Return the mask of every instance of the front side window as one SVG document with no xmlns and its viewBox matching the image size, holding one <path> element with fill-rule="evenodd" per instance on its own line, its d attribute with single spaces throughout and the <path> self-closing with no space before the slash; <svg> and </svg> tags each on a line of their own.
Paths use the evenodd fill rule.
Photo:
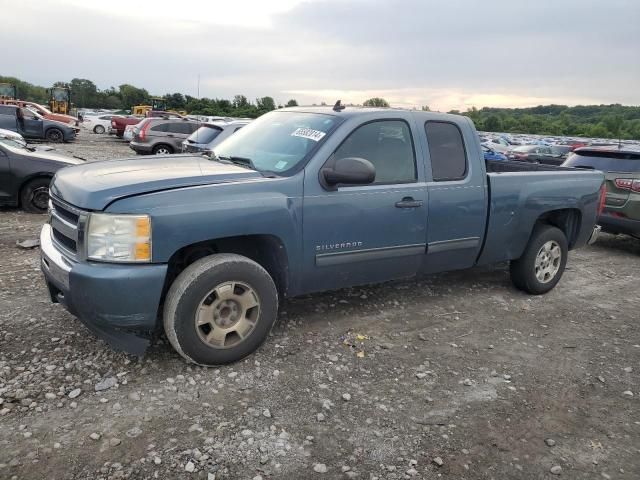
<svg viewBox="0 0 640 480">
<path fill-rule="evenodd" d="M 467 158 L 462 135 L 458 127 L 454 124 L 446 122 L 432 121 L 428 121 L 425 125 L 427 139 L 431 161 L 433 181 L 447 181 L 463 179 L 466 175 L 467 171 Z"/>
<path fill-rule="evenodd" d="M 406 122 L 399 120 L 382 120 L 365 124 L 359 127 L 350 134 L 337 149 L 334 154 L 336 160 L 351 157 L 363 158 L 371 162 L 376 169 L 375 184 L 386 184 L 407 183 L 416 181 L 416 167 L 413 143 L 409 127 Z"/>
<path fill-rule="evenodd" d="M 275 111 L 263 115 L 223 141 L 214 150 L 214 157 L 231 159 L 235 158 L 250 159 L 257 170 L 273 172 L 278 174 L 296 171 L 315 150 L 333 131 L 342 120 L 336 116 L 324 114 L 297 112 L 281 112 Z"/>
</svg>

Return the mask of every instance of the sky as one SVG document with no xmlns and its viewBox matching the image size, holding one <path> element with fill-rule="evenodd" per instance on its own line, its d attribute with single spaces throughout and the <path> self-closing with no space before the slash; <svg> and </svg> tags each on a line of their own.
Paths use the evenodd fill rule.
<svg viewBox="0 0 640 480">
<path fill-rule="evenodd" d="M 251 99 L 269 95 L 281 104 L 294 97 L 300 104 L 327 102 L 360 103 L 373 96 L 386 98 L 392 106 L 413 108 L 428 105 L 433 110 L 465 110 L 473 106 L 519 107 L 553 103 L 570 105 L 612 103 L 640 105 L 640 0 L 261 0 L 0 0 L 0 43 L 2 47 L 0 75 L 14 76 L 31 83 L 46 86 L 76 77 L 91 79 L 102 89 L 126 83 L 145 88 L 153 95 L 176 92 L 197 96 L 205 97 L 226 99 L 242 93 Z"/>
</svg>

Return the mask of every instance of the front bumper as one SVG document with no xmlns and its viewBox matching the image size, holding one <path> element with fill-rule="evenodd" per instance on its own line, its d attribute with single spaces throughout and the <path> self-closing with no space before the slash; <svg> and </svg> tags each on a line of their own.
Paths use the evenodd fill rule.
<svg viewBox="0 0 640 480">
<path fill-rule="evenodd" d="M 41 247 L 41 267 L 53 302 L 62 304 L 70 313 L 77 317 L 98 336 L 115 348 L 136 355 L 142 355 L 150 343 L 151 336 L 157 328 L 158 311 L 167 270 L 166 264 L 139 265 L 112 264 L 93 262 L 77 262 L 65 256 L 53 245 L 50 224 L 44 224 L 40 237 Z"/>
</svg>

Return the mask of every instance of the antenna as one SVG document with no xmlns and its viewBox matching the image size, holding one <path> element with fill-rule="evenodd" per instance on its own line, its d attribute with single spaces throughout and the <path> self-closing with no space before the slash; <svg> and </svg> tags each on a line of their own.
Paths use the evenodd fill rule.
<svg viewBox="0 0 640 480">
<path fill-rule="evenodd" d="M 341 104 L 341 100 L 336 100 L 338 101 L 334 104 L 333 109 L 334 111 L 339 112 L 345 109 L 346 108 L 345 106 Z"/>
<path fill-rule="evenodd" d="M 198 73 L 197 80 L 197 98 L 200 99 L 200 73 Z"/>
</svg>

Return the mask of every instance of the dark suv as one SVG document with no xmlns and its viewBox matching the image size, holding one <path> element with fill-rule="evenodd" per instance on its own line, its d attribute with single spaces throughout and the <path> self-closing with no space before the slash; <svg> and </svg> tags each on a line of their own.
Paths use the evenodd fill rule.
<svg viewBox="0 0 640 480">
<path fill-rule="evenodd" d="M 638 237 L 640 236 L 640 150 L 634 150 L 626 148 L 596 147 L 583 147 L 575 150 L 563 165 L 573 167 L 599 170 L 605 173 L 607 193 L 605 207 L 598 221 L 604 231 L 615 234 L 622 233 Z"/>
<path fill-rule="evenodd" d="M 193 121 L 186 119 L 145 118 L 135 127 L 133 139 L 130 143 L 130 147 L 139 154 L 170 154 L 181 151 L 182 142 L 200 127 L 200 122 Z"/>
</svg>

